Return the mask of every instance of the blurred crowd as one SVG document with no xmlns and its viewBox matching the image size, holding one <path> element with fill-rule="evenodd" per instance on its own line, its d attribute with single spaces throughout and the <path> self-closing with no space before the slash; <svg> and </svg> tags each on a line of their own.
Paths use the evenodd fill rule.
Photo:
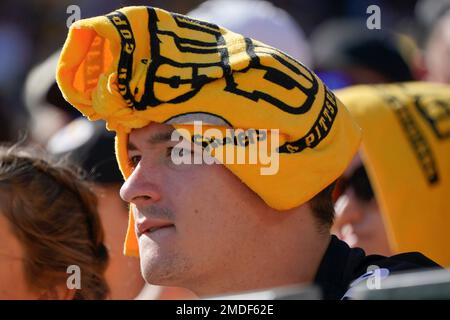
<svg viewBox="0 0 450 320">
<path fill-rule="evenodd" d="M 450 0 L 317 0 L 313 2 L 305 0 L 206 0 L 154 0 L 150 1 L 126 0 L 93 1 L 81 0 L 2 0 L 0 4 L 0 140 L 1 144 L 33 143 L 54 157 L 68 159 L 88 173 L 97 197 L 98 217 L 89 212 L 88 225 L 100 221 L 105 235 L 97 235 L 98 241 L 105 243 L 105 248 L 96 247 L 91 258 L 100 264 L 92 270 L 93 278 L 102 277 L 92 284 L 100 288 L 103 281 L 107 282 L 110 290 L 109 297 L 115 299 L 149 299 L 192 298 L 193 294 L 184 289 L 145 285 L 139 271 L 139 260 L 122 256 L 122 246 L 128 219 L 128 205 L 119 198 L 119 188 L 123 181 L 114 156 L 114 134 L 106 130 L 103 122 L 91 123 L 65 101 L 55 81 L 56 64 L 68 30 L 66 23 L 72 12 L 66 12 L 70 4 L 79 6 L 82 18 L 105 14 L 123 6 L 138 5 L 150 5 L 215 23 L 280 49 L 314 70 L 330 89 L 337 90 L 360 84 L 372 85 L 416 81 L 450 83 Z M 389 255 L 399 250 L 415 248 L 392 247 L 376 203 L 365 207 L 365 202 L 374 198 L 373 182 L 362 164 L 365 160 L 358 156 L 336 186 L 336 222 L 333 232 L 352 246 L 362 247 L 369 253 Z M 8 157 L 24 159 L 23 165 L 48 174 L 68 190 L 80 192 L 81 198 L 88 197 L 82 186 L 69 184 L 70 180 L 78 179 L 74 172 L 55 174 L 53 166 L 37 169 L 34 162 L 15 149 L 1 149 L 0 161 L 7 162 Z M 365 24 L 370 14 L 366 12 L 367 7 L 374 4 L 381 8 L 381 29 L 368 29 Z M 40 187 L 24 186 L 21 192 L 25 194 L 36 192 Z M 54 203 L 74 200 L 53 195 L 50 199 Z M 448 136 L 448 121 L 450 110 L 446 108 L 444 130 Z M 78 298 L 106 298 L 106 291 L 92 296 Z M 104 280 L 102 275 L 105 259 L 110 259 Z M 63 249 L 56 247 L 46 253 L 55 256 Z M 18 177 L 13 184 L 22 186 L 25 181 Z M 439 263 L 450 267 L 450 261 L 446 258 Z M 0 279 L 4 278 L 3 271 L 0 265 Z M 394 228 L 396 221 L 390 221 L 390 228 Z M 61 188 L 48 183 L 48 188 Z M 343 91 L 343 101 L 348 96 Z M 29 247 L 35 252 L 41 249 Z"/>
</svg>

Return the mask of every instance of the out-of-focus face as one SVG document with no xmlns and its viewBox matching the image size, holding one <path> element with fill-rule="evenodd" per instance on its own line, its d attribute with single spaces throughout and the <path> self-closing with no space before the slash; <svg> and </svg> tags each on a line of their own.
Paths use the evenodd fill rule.
<svg viewBox="0 0 450 320">
<path fill-rule="evenodd" d="M 427 80 L 435 82 L 450 83 L 450 10 L 444 17 L 440 19 L 431 36 L 428 43 L 425 54 L 425 61 L 427 72 Z"/>
<path fill-rule="evenodd" d="M 336 218 L 333 227 L 333 231 L 338 237 L 346 242 L 352 247 L 359 247 L 364 249 L 367 254 L 372 254 L 391 255 L 389 243 L 380 209 L 372 190 L 372 189 L 359 154 L 353 160 L 351 164 L 337 184 L 336 189 L 339 195 L 335 205 Z"/>
<path fill-rule="evenodd" d="M 132 257 L 128 257 L 123 254 L 123 244 L 126 233 L 126 227 L 128 223 L 128 206 L 119 196 L 120 185 L 96 185 L 96 191 L 98 202 L 98 208 L 102 223 L 105 235 L 105 241 L 110 257 L 110 261 L 105 274 L 106 279 L 110 288 L 110 295 L 111 299 L 134 299 L 141 291 L 145 283 L 140 272 L 140 264 L 139 259 Z"/>
<path fill-rule="evenodd" d="M 240 272 L 251 266 L 256 254 L 261 254 L 260 245 L 265 241 L 265 234 L 260 230 L 270 230 L 268 226 L 281 217 L 279 213 L 269 214 L 266 204 L 226 168 L 219 164 L 174 164 L 171 157 L 172 150 L 179 143 L 170 139 L 173 128 L 167 125 L 153 123 L 143 128 L 132 131 L 129 137 L 128 156 L 134 171 L 121 188 L 121 197 L 133 205 L 141 260 L 141 267 L 144 278 L 151 284 L 186 287 L 197 293 L 228 277 L 228 281 L 237 281 L 229 277 L 239 277 Z M 191 154 L 191 150 L 185 149 L 181 151 Z M 180 154 L 180 149 L 173 154 Z"/>
<path fill-rule="evenodd" d="M 39 298 L 38 294 L 32 291 L 26 282 L 25 277 L 23 262 L 24 253 L 21 245 L 19 241 L 11 231 L 10 225 L 7 219 L 0 213 L 0 295 L 0 300 L 13 299 L 35 299 Z"/>
</svg>

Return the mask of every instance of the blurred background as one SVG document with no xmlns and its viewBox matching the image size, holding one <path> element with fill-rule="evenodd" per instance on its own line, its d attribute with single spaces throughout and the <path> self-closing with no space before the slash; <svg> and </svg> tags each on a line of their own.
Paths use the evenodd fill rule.
<svg viewBox="0 0 450 320">
<path fill-rule="evenodd" d="M 22 136 L 45 146 L 53 133 L 80 115 L 68 106 L 61 97 L 54 81 L 54 70 L 59 50 L 63 44 L 67 33 L 67 22 L 73 11 L 67 12 L 70 5 L 77 5 L 80 9 L 81 18 L 104 14 L 123 6 L 136 5 L 150 5 L 213 22 L 280 48 L 315 70 L 332 89 L 358 83 L 374 83 L 430 79 L 442 82 L 449 81 L 449 35 L 432 35 L 438 20 L 448 9 L 450 1 L 440 0 L 339 0 L 317 0 L 313 2 L 306 0 L 273 0 L 269 2 L 256 0 L 157 0 L 149 1 L 127 0 L 103 0 L 99 1 L 73 0 L 1 0 L 0 8 L 0 141 L 13 141 Z M 369 6 L 375 4 L 381 8 L 381 29 L 369 30 L 365 24 L 370 14 L 365 12 Z M 427 47 L 432 46 L 430 38 L 435 39 L 434 56 L 427 59 Z M 429 75 L 432 68 L 442 73 L 446 70 L 444 75 Z M 443 66 L 441 60 L 448 61 Z"/>
</svg>

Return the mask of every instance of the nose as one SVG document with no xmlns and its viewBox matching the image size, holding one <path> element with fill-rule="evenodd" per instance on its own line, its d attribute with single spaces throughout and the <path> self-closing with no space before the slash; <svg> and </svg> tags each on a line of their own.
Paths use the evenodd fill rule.
<svg viewBox="0 0 450 320">
<path fill-rule="evenodd" d="M 358 200 L 355 196 L 353 191 L 349 190 L 344 193 L 336 202 L 335 207 L 335 222 L 333 226 L 334 231 L 339 234 L 340 230 L 346 225 L 351 224 L 357 224 L 362 218 L 363 214 L 363 210 Z"/>
<path fill-rule="evenodd" d="M 146 206 L 158 202 L 161 198 L 161 194 L 154 180 L 153 183 L 149 177 L 153 176 L 152 175 L 152 169 L 148 168 L 147 169 L 138 164 L 138 165 L 122 186 L 120 190 L 120 195 L 123 200 L 129 203 L 133 203 L 137 206 Z"/>
</svg>

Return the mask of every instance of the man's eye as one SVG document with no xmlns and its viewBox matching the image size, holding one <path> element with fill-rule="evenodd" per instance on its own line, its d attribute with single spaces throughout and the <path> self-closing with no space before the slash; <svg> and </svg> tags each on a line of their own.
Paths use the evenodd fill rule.
<svg viewBox="0 0 450 320">
<path fill-rule="evenodd" d="M 135 168 L 141 159 L 141 156 L 140 155 L 136 155 L 129 158 L 129 165 L 134 168 L 134 166 Z"/>
</svg>

